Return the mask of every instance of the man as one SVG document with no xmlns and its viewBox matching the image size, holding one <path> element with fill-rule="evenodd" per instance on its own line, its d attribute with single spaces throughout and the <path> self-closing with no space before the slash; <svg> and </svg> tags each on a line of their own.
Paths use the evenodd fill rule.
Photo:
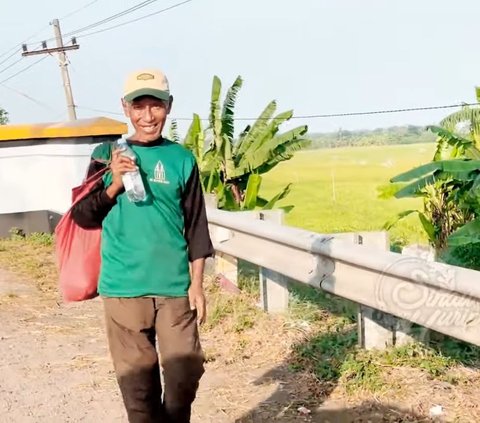
<svg viewBox="0 0 480 423">
<path fill-rule="evenodd" d="M 111 170 L 93 191 L 73 209 L 73 219 L 84 228 L 102 227 L 101 268 L 98 291 L 104 302 L 108 341 L 119 385 L 130 423 L 164 422 L 173 423 L 188 423 L 199 382 L 204 370 L 197 325 L 205 320 L 206 306 L 202 283 L 205 258 L 214 254 L 209 235 L 203 196 L 199 179 L 199 172 L 193 155 L 182 146 L 163 138 L 161 134 L 173 101 L 166 76 L 160 70 L 146 69 L 131 74 L 126 81 L 122 103 L 125 114 L 130 120 L 135 132 L 127 141 L 137 156 L 136 161 L 123 157 L 107 143 L 99 145 L 93 152 L 88 174 L 93 174 L 104 165 L 94 159 L 111 160 Z M 140 170 L 148 198 L 142 203 L 129 202 L 124 190 L 121 176 L 127 172 L 135 170 L 137 165 Z M 160 354 L 164 380 L 163 402 L 156 338 Z"/>
</svg>

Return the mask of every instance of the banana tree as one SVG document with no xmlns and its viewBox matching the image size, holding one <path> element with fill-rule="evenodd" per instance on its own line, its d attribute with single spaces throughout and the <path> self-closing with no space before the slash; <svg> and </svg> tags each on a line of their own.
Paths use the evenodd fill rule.
<svg viewBox="0 0 480 423">
<path fill-rule="evenodd" d="M 444 128 L 432 126 L 430 130 L 438 135 L 437 146 L 432 162 L 420 166 L 396 176 L 390 180 L 390 184 L 381 188 L 381 198 L 396 198 L 419 197 L 423 198 L 423 210 L 407 210 L 400 213 L 392 220 L 385 224 L 385 229 L 389 229 L 400 220 L 411 214 L 417 214 L 431 244 L 437 252 L 441 252 L 449 245 L 451 246 L 460 239 L 465 240 L 465 231 L 456 236 L 456 231 L 470 223 L 480 211 L 480 188 L 480 152 L 473 141 L 456 134 Z"/>
<path fill-rule="evenodd" d="M 221 208 L 232 210 L 251 210 L 256 208 L 271 209 L 291 191 L 291 184 L 286 185 L 277 195 L 268 200 L 260 196 L 260 192 L 263 174 L 271 170 L 281 162 L 292 158 L 296 152 L 309 146 L 312 140 L 305 138 L 308 128 L 305 124 L 280 134 L 280 125 L 293 117 L 293 110 L 276 114 L 276 101 L 270 102 L 252 125 L 248 125 L 236 139 L 234 132 L 234 110 L 238 93 L 244 82 L 239 75 L 228 90 L 222 105 L 220 97 L 222 85 L 220 79 L 214 76 L 212 86 L 208 127 L 203 130 L 200 117 L 195 114 L 184 141 L 184 145 L 192 151 L 198 162 L 202 178 L 202 184 L 205 192 L 216 194 Z M 286 211 L 291 210 L 292 206 L 287 206 Z"/>
</svg>

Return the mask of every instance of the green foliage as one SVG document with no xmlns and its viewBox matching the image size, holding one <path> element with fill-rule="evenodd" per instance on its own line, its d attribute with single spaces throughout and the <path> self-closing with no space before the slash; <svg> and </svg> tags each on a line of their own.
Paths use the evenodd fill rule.
<svg viewBox="0 0 480 423">
<path fill-rule="evenodd" d="M 357 351 L 348 355 L 340 367 L 339 372 L 345 384 L 346 390 L 348 393 L 352 393 L 360 391 L 378 392 L 385 385 L 382 375 L 382 369 L 375 361 L 373 356 L 367 352 Z"/>
<path fill-rule="evenodd" d="M 461 111 L 451 114 L 441 122 L 442 127 L 431 126 L 427 128 L 437 136 L 436 150 L 432 161 L 402 173 L 390 179 L 392 186 L 379 188 L 380 195 L 384 198 L 391 196 L 399 198 L 423 197 L 423 210 L 408 210 L 397 215 L 393 220 L 386 223 L 385 227 L 390 228 L 400 220 L 413 213 L 417 214 L 431 244 L 439 254 L 449 258 L 450 254 L 445 254 L 447 249 L 479 242 L 480 220 L 476 220 L 480 212 L 480 151 L 477 147 L 480 133 L 480 109 L 465 107 Z"/>
<path fill-rule="evenodd" d="M 224 324 L 223 330 L 227 333 L 229 332 L 240 333 L 252 328 L 262 313 L 260 309 L 256 305 L 255 299 L 258 294 L 258 288 L 253 295 L 248 292 L 244 292 L 240 295 L 236 294 L 229 294 L 222 292 L 222 288 L 217 284 L 208 287 L 209 307 L 209 315 L 204 328 L 208 330 L 220 325 Z M 242 286 L 253 283 L 250 276 L 245 279 L 243 275 L 240 281 Z"/>
<path fill-rule="evenodd" d="M 170 127 L 169 138 L 173 141 L 179 143 L 180 141 L 180 137 L 178 131 L 178 125 L 176 120 L 172 120 Z"/>
<path fill-rule="evenodd" d="M 54 244 L 54 238 L 53 234 L 36 232 L 28 234 L 29 235 L 25 234 L 24 230 L 16 227 L 12 227 L 9 231 L 9 239 L 13 241 L 23 241 L 32 245 L 51 246 Z"/>
<path fill-rule="evenodd" d="M 21 229 L 16 227 L 12 227 L 8 232 L 9 232 L 10 239 L 15 240 L 21 240 L 25 239 L 25 232 Z"/>
<path fill-rule="evenodd" d="M 440 123 L 442 127 L 451 132 L 453 132 L 466 138 L 473 141 L 478 146 L 480 142 L 480 108 L 465 106 L 459 111 L 451 114 L 445 118 Z"/>
<path fill-rule="evenodd" d="M 357 147 L 376 146 L 402 144 L 427 143 L 435 143 L 435 136 L 424 127 L 409 125 L 407 126 L 401 126 L 385 128 L 380 128 L 372 130 L 358 130 L 354 131 L 340 130 L 336 132 L 328 133 L 321 133 L 309 134 L 313 141 L 311 148 L 317 149 L 322 148 Z"/>
<path fill-rule="evenodd" d="M 463 157 L 473 159 L 479 159 L 480 157 L 479 151 L 475 147 L 475 142 L 471 139 L 467 139 L 459 135 L 454 133 L 454 129 L 448 129 L 452 127 L 452 123 L 448 121 L 446 122 L 447 128 L 432 126 L 427 127 L 434 133 L 437 134 L 437 146 L 434 158 L 435 161 L 450 159 L 454 159 L 459 157 Z"/>
<path fill-rule="evenodd" d="M 309 342 L 300 344 L 295 348 L 295 352 L 298 356 L 298 360 L 293 366 L 293 370 L 299 370 L 303 367 L 310 367 L 317 378 L 323 381 L 331 381 L 336 380 L 341 376 L 342 370 L 342 365 L 345 359 L 345 351 L 354 348 L 357 342 L 357 335 L 355 331 L 338 328 L 336 332 L 330 333 L 313 339 Z"/>
<path fill-rule="evenodd" d="M 4 109 L 0 107 L 0 125 L 4 125 L 8 124 L 9 120 L 9 116 L 8 112 Z"/>
<path fill-rule="evenodd" d="M 215 75 L 212 84 L 209 120 L 209 127 L 203 130 L 199 117 L 195 115 L 184 141 L 185 146 L 193 152 L 199 165 L 204 192 L 216 194 L 219 207 L 228 210 L 252 210 L 258 207 L 271 209 L 290 192 L 291 184 L 283 188 L 269 200 L 260 197 L 262 174 L 269 172 L 281 162 L 290 160 L 296 152 L 308 146 L 311 142 L 304 137 L 309 129 L 304 125 L 280 134 L 280 125 L 292 118 L 293 112 L 289 111 L 275 115 L 276 107 L 275 101 L 270 102 L 255 122 L 244 129 L 237 139 L 234 134 L 234 111 L 238 94 L 243 84 L 242 78 L 238 76 L 227 92 L 222 104 L 221 98 L 222 86 L 220 79 Z M 285 206 L 285 211 L 290 211 L 294 206 Z"/>
<path fill-rule="evenodd" d="M 480 243 L 470 243 L 466 244 L 461 244 L 457 246 L 450 245 L 438 258 L 439 261 L 447 263 L 456 266 L 464 267 L 475 270 L 480 270 Z M 453 244 L 450 241 L 449 244 Z"/>
<path fill-rule="evenodd" d="M 300 284 L 289 285 L 290 297 L 289 317 L 298 323 L 298 320 L 313 330 L 311 336 L 295 345 L 289 363 L 290 370 L 311 373 L 322 383 L 333 383 L 340 381 L 348 393 L 371 392 L 379 392 L 392 387 L 391 370 L 398 367 L 409 368 L 425 373 L 430 378 L 450 383 L 458 383 L 459 379 L 457 368 L 463 366 L 479 367 L 480 361 L 480 348 L 448 337 L 438 336 L 432 331 L 429 346 L 418 343 L 413 343 L 381 350 L 365 350 L 358 347 L 357 342 L 356 314 L 359 310 L 346 301 Z"/>
<path fill-rule="evenodd" d="M 33 244 L 44 246 L 50 246 L 54 245 L 54 237 L 52 234 L 46 233 L 40 233 L 36 232 L 30 234 L 26 237 L 28 242 L 29 242 Z"/>
</svg>

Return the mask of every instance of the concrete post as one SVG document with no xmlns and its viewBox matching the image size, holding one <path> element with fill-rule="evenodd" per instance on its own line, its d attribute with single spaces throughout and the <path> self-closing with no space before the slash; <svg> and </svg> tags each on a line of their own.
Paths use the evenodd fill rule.
<svg viewBox="0 0 480 423">
<path fill-rule="evenodd" d="M 395 339 L 395 332 L 396 318 L 389 314 L 365 306 L 359 305 L 358 322 L 358 334 L 359 344 L 362 348 L 369 349 L 382 349 L 394 345 Z M 354 244 L 365 245 L 372 249 L 376 249 L 384 251 L 389 250 L 389 238 L 387 232 L 363 232 L 355 235 Z"/>
<path fill-rule="evenodd" d="M 214 274 L 218 279 L 221 286 L 227 290 L 237 292 L 238 290 L 238 259 L 229 255 L 218 252 L 216 252 L 214 262 Z M 204 195 L 206 207 L 216 209 L 218 205 L 217 199 L 215 194 L 206 194 Z M 223 233 L 219 233 L 218 229 L 214 230 L 210 229 L 211 236 L 213 240 L 221 238 L 226 235 Z"/>
<path fill-rule="evenodd" d="M 403 345 L 419 341 L 423 343 L 428 343 L 430 338 L 430 332 L 428 328 L 420 327 L 415 327 L 413 323 L 407 320 L 398 318 L 396 326 L 396 340 L 395 345 Z M 404 247 L 402 250 L 402 255 L 413 257 L 417 257 L 421 260 L 432 262 L 434 262 L 437 257 L 433 248 L 415 244 L 410 246 Z"/>
<path fill-rule="evenodd" d="M 288 278 L 276 272 L 263 268 L 259 268 L 260 288 L 260 303 L 263 310 L 272 313 L 278 313 L 285 312 L 288 308 L 289 297 L 288 284 Z M 279 224 L 284 224 L 284 214 L 283 210 L 272 210 L 270 211 L 260 211 L 259 216 L 260 220 L 270 221 Z"/>
</svg>

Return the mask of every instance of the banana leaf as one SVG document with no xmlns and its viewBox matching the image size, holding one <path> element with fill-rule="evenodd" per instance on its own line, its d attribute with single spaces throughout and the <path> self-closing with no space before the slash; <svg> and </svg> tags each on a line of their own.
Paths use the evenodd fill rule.
<svg viewBox="0 0 480 423">
<path fill-rule="evenodd" d="M 267 130 L 269 125 L 269 121 L 273 115 L 276 109 L 276 102 L 272 101 L 267 105 L 253 125 L 245 136 L 237 145 L 236 148 L 235 155 L 243 155 L 250 147 L 250 145 Z"/>
<path fill-rule="evenodd" d="M 290 183 L 286 186 L 266 204 L 263 208 L 265 210 L 270 210 L 274 208 L 276 203 L 281 200 L 283 199 L 290 193 L 292 184 Z"/>
<path fill-rule="evenodd" d="M 281 209 L 286 213 L 284 214 L 286 214 L 290 213 L 294 208 L 296 206 L 292 205 L 288 205 L 290 206 L 282 206 L 278 208 Z"/>
<path fill-rule="evenodd" d="M 448 238 L 447 242 L 449 247 L 456 247 L 472 243 L 480 242 L 480 219 L 476 219 L 464 225 L 451 234 Z"/>
<path fill-rule="evenodd" d="M 393 218 L 388 221 L 383 225 L 383 229 L 388 230 L 389 230 L 402 219 L 414 213 L 418 213 L 418 210 L 407 210 L 399 213 Z"/>
<path fill-rule="evenodd" d="M 243 207 L 244 210 L 254 210 L 257 204 L 257 199 L 262 180 L 261 176 L 257 174 L 251 174 L 248 179 L 247 186 L 245 193 L 245 197 Z"/>
<path fill-rule="evenodd" d="M 204 144 L 204 134 L 203 132 L 200 118 L 198 114 L 193 114 L 193 119 L 185 137 L 184 143 L 185 147 L 191 151 L 194 155 L 200 165 L 202 161 L 203 156 Z"/>
<path fill-rule="evenodd" d="M 410 184 L 398 190 L 394 195 L 396 199 L 421 196 L 424 194 L 420 191 L 427 186 L 433 184 L 437 179 L 436 175 L 428 175 L 428 176 L 421 178 Z"/>
<path fill-rule="evenodd" d="M 290 159 L 294 156 L 295 152 L 302 150 L 309 147 L 312 142 L 310 139 L 294 139 L 279 146 L 273 151 L 272 151 L 270 159 L 254 170 L 258 173 L 261 174 L 267 173 L 277 165 L 282 162 Z M 248 164 L 244 167 L 248 168 Z"/>
<path fill-rule="evenodd" d="M 458 111 L 444 119 L 441 123 L 442 127 L 432 126 L 426 127 L 432 132 L 438 135 L 437 148 L 434 157 L 435 161 L 454 158 L 461 158 L 480 159 L 480 151 L 476 148 L 475 143 L 471 140 L 454 133 L 456 125 L 460 122 L 465 120 L 470 121 L 474 134 L 478 134 L 480 122 L 479 116 L 480 109 L 474 109 Z M 477 112 L 471 112 L 474 110 Z"/>
<path fill-rule="evenodd" d="M 418 212 L 418 216 L 423 227 L 428 237 L 431 242 L 435 242 L 436 236 L 436 229 L 435 227 L 430 220 L 426 217 L 424 213 Z"/>
<path fill-rule="evenodd" d="M 262 208 L 266 205 L 268 204 L 268 200 L 265 199 L 261 197 L 257 196 L 257 201 L 256 206 L 258 207 L 262 207 Z"/>
<path fill-rule="evenodd" d="M 471 172 L 476 170 L 480 170 L 480 160 L 450 159 L 452 160 L 444 160 L 428 163 L 415 168 L 391 178 L 390 182 L 407 182 L 424 177 L 426 175 L 432 174 L 437 171 L 448 172 L 452 174 L 460 174 L 462 175 L 466 172 Z"/>
<path fill-rule="evenodd" d="M 234 110 L 238 94 L 243 84 L 242 78 L 239 75 L 227 92 L 223 105 L 222 113 L 221 117 L 222 125 L 222 133 L 226 135 L 230 142 L 232 142 L 234 135 Z"/>
<path fill-rule="evenodd" d="M 170 140 L 175 141 L 173 142 L 179 143 L 181 142 L 180 137 L 178 131 L 178 124 L 176 120 L 174 118 L 171 122 L 169 133 L 169 136 Z"/>
<path fill-rule="evenodd" d="M 274 139 L 277 139 L 276 135 L 279 130 L 279 126 L 286 121 L 288 121 L 293 115 L 293 110 L 288 110 L 290 111 L 283 112 L 272 118 L 263 132 L 262 136 L 257 136 L 255 140 L 250 144 L 248 149 L 244 153 L 245 156 L 251 156 L 257 153 L 260 149 L 264 145 Z M 290 139 L 293 136 L 286 133 L 279 136 L 285 135 L 283 142 L 278 136 L 278 141 L 277 145 L 281 145 L 286 140 Z M 275 147 L 273 144 L 270 149 Z M 267 146 L 267 150 L 269 149 Z"/>
<path fill-rule="evenodd" d="M 263 143 L 258 149 L 254 150 L 253 144 L 251 149 L 249 149 L 243 156 L 238 164 L 240 168 L 244 167 L 253 170 L 257 169 L 271 160 L 286 152 L 278 148 L 293 141 L 301 139 L 308 132 L 308 127 L 304 125 L 288 131 L 280 135 L 271 138 Z M 294 146 L 298 146 L 298 149 L 305 148 L 299 144 L 295 144 Z M 288 153 L 287 156 L 291 157 Z"/>
<path fill-rule="evenodd" d="M 222 131 L 222 125 L 220 107 L 220 96 L 222 84 L 220 79 L 216 76 L 214 76 L 212 84 L 210 111 L 209 120 L 210 126 L 213 132 L 214 145 L 217 151 L 221 151 L 223 142 Z"/>
<path fill-rule="evenodd" d="M 445 171 L 443 172 L 457 173 L 472 172 L 470 171 L 480 170 L 480 160 L 470 160 L 455 159 L 451 160 L 447 160 L 436 163 L 441 163 L 442 167 L 441 170 Z"/>
<path fill-rule="evenodd" d="M 402 219 L 412 214 L 417 214 L 424 230 L 430 240 L 430 241 L 434 242 L 436 237 L 436 228 L 431 222 L 425 215 L 425 214 L 417 210 L 408 210 L 398 213 L 394 218 L 387 222 L 385 224 L 383 228 L 386 230 L 389 230 Z"/>
<path fill-rule="evenodd" d="M 409 182 L 418 179 L 434 172 L 442 169 L 441 162 L 429 162 L 429 163 L 422 165 L 408 171 L 395 176 L 389 180 L 393 183 L 402 182 Z"/>
<path fill-rule="evenodd" d="M 389 184 L 384 184 L 377 187 L 378 198 L 381 199 L 389 199 L 394 198 L 395 194 L 403 188 L 407 186 L 409 184 L 405 183 L 387 183 Z"/>
</svg>

